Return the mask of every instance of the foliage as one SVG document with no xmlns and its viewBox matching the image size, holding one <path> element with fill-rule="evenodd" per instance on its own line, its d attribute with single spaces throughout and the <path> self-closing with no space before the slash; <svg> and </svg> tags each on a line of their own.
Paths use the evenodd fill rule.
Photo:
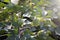
<svg viewBox="0 0 60 40">
<path fill-rule="evenodd" d="M 51 3 L 48 2 L 48 0 L 21 0 L 19 2 L 17 5 L 11 3 L 10 0 L 5 0 L 4 2 L 8 2 L 7 6 L 7 5 L 1 2 L 0 2 L 0 21 L 1 23 L 0 23 L 0 27 L 2 27 L 3 26 L 3 28 L 4 30 L 9 30 L 7 32 L 9 32 L 8 35 L 7 35 L 8 37 L 7 40 L 47 40 L 48 39 L 48 40 L 55 40 L 48 35 L 51 33 L 51 31 L 53 31 L 54 28 L 55 28 L 55 24 L 51 21 L 51 15 L 50 14 L 53 12 L 50 10 L 47 11 L 45 10 L 46 6 L 47 6 Z M 3 33 L 4 31 L 2 32 Z M 5 29 L 5 28 L 7 28 Z M 47 14 L 48 14 L 48 15 Z M 2 26 L 1 25 L 2 25 Z M 4 26 L 3 25 L 4 25 Z M 10 28 L 11 27 L 11 28 Z"/>
</svg>

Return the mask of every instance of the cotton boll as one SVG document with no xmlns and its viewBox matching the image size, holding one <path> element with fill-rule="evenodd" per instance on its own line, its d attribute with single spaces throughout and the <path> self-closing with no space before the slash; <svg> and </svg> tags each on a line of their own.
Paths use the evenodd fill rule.
<svg viewBox="0 0 60 40">
<path fill-rule="evenodd" d="M 42 13 L 43 16 L 46 16 L 48 12 L 44 10 Z"/>
<path fill-rule="evenodd" d="M 31 17 L 31 16 L 28 11 L 26 14 L 23 14 L 23 17 Z"/>
<path fill-rule="evenodd" d="M 11 0 L 11 3 L 15 4 L 16 5 L 17 5 L 19 0 Z"/>
<path fill-rule="evenodd" d="M 46 16 L 48 13 L 45 9 L 45 7 L 42 7 L 42 16 Z"/>
<path fill-rule="evenodd" d="M 55 12 L 59 11 L 55 8 L 52 10 Z"/>
</svg>

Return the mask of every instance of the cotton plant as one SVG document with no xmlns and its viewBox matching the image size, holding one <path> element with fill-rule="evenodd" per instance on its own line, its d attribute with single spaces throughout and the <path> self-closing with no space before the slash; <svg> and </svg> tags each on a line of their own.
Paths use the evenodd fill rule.
<svg viewBox="0 0 60 40">
<path fill-rule="evenodd" d="M 49 35 L 51 30 L 51 27 L 53 26 L 53 24 L 50 18 L 48 18 L 46 17 L 49 14 L 48 11 L 44 9 L 44 6 L 45 6 L 44 3 L 46 3 L 46 1 L 43 0 L 39 0 L 40 1 L 36 0 L 34 1 L 34 0 L 10 0 L 9 4 L 6 5 L 4 5 L 6 8 L 4 8 L 4 10 L 2 10 L 2 12 L 0 12 L 1 14 L 0 16 L 1 16 L 1 18 L 4 18 L 6 15 L 7 17 L 5 18 L 5 20 L 2 19 L 2 21 L 0 21 L 4 23 L 4 25 L 6 25 L 7 26 L 8 32 L 9 32 L 7 40 L 41 40 L 42 39 L 42 40 L 45 40 L 51 38 L 52 40 L 53 38 L 51 38 Z M 9 23 L 10 22 L 10 25 L 6 25 L 6 23 L 5 22 L 8 22 Z M 38 3 L 36 3 L 37 1 Z M 52 28 L 52 30 L 54 29 Z M 41 3 L 41 4 L 40 4 Z M 2 7 L 2 6 L 1 6 Z M 2 15 L 2 16 L 1 16 Z M 4 15 L 5 15 L 5 16 Z"/>
</svg>

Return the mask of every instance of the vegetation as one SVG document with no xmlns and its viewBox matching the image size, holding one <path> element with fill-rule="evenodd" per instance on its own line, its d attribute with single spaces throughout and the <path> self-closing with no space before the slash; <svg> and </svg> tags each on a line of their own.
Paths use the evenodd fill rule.
<svg viewBox="0 0 60 40">
<path fill-rule="evenodd" d="M 17 4 L 11 3 L 11 0 L 3 0 L 5 1 L 1 1 L 0 4 L 0 38 L 4 36 L 7 36 L 6 40 L 56 40 L 54 39 L 49 35 L 54 31 L 54 30 L 56 27 L 56 25 L 51 21 L 52 17 L 52 15 L 50 15 L 54 12 L 51 10 L 46 9 L 51 3 L 47 0 L 19 0 Z M 0 39 L 3 40 L 3 39 L 4 38 Z M 4 2 L 5 2 L 5 3 L 4 4 Z M 6 5 L 6 3 L 7 3 L 7 4 Z"/>
</svg>

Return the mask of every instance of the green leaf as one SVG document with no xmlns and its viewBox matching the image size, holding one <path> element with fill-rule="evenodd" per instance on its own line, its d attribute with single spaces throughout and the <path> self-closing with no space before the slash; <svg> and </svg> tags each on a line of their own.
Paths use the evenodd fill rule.
<svg viewBox="0 0 60 40">
<path fill-rule="evenodd" d="M 4 0 L 4 2 L 10 2 L 10 0 Z"/>
</svg>

